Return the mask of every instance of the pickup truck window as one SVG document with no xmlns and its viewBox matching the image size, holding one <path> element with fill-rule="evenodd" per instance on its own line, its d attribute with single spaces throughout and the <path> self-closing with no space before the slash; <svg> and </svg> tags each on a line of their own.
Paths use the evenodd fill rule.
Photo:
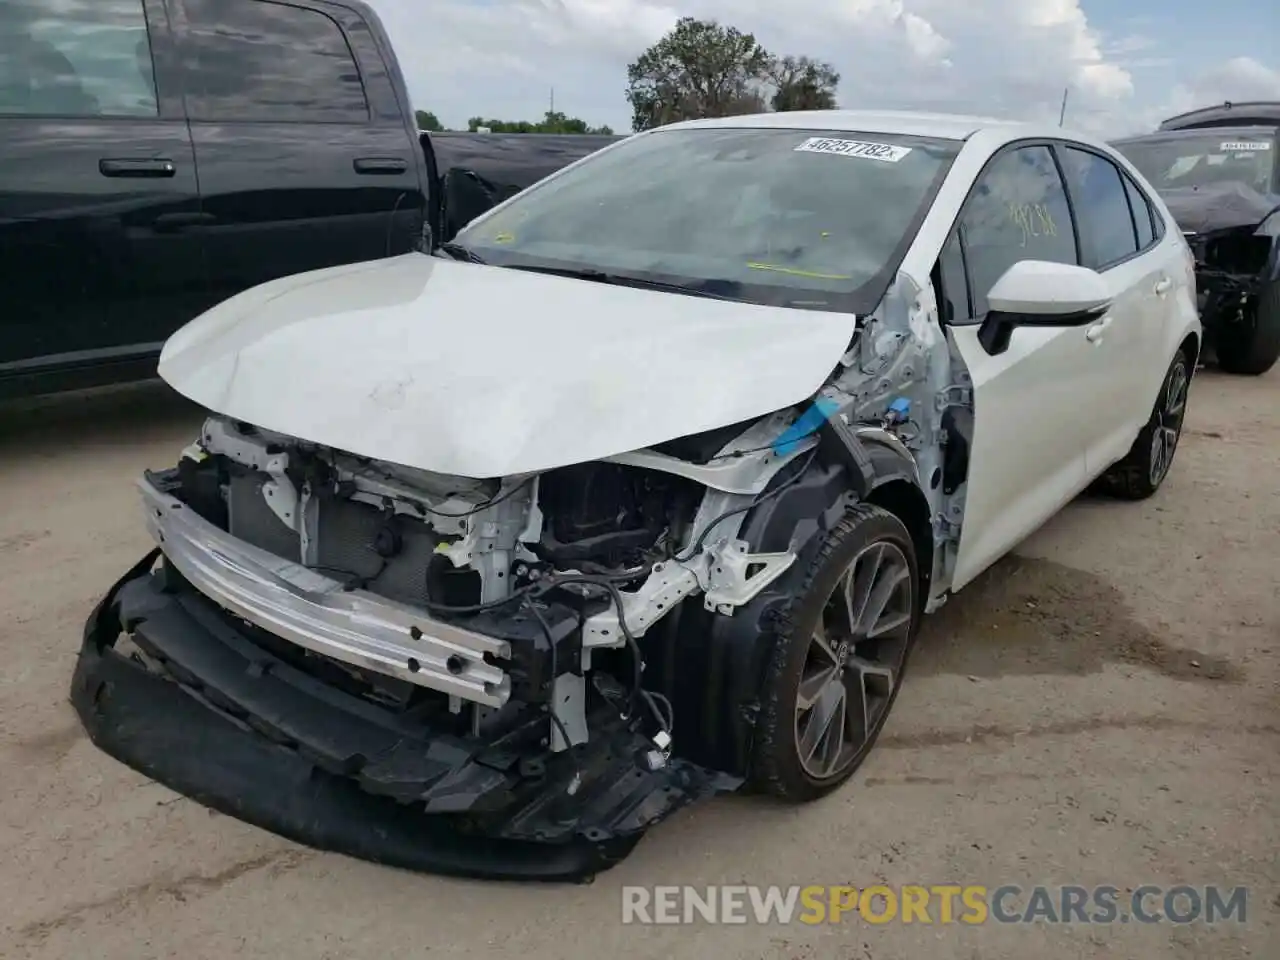
<svg viewBox="0 0 1280 960">
<path fill-rule="evenodd" d="M 0 9 L 0 115 L 67 117 L 156 117 L 158 112 L 151 53 L 142 0 L 67 0 L 52 6 L 44 0 L 3 0 Z"/>
<path fill-rule="evenodd" d="M 188 19 L 183 41 L 189 70 L 188 112 L 192 121 L 236 121 L 363 123 L 369 120 L 369 108 L 357 63 L 338 24 L 324 13 L 308 8 L 258 0 L 228 4 L 215 0 L 183 0 Z"/>
</svg>

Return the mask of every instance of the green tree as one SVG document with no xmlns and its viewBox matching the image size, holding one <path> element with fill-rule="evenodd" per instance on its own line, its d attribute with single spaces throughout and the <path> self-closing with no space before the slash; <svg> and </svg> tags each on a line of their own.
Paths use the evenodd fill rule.
<svg viewBox="0 0 1280 960">
<path fill-rule="evenodd" d="M 770 78 L 775 88 L 771 101 L 772 109 L 779 112 L 803 110 L 833 109 L 836 105 L 836 92 L 841 77 L 830 64 L 804 57 L 787 56 L 774 61 L 770 71 Z"/>
<path fill-rule="evenodd" d="M 418 129 L 430 132 L 440 132 L 445 129 L 435 114 L 431 112 L 423 110 L 415 110 L 415 116 Z"/>
<path fill-rule="evenodd" d="M 686 119 L 729 116 L 773 110 L 826 109 L 834 107 L 839 75 L 830 64 L 805 57 L 776 57 L 757 42 L 754 35 L 720 23 L 685 17 L 627 68 L 627 98 L 633 110 L 633 130 L 638 131 Z"/>
<path fill-rule="evenodd" d="M 772 58 L 751 33 L 686 16 L 627 68 L 627 98 L 633 110 L 633 130 L 638 131 L 686 119 L 735 115 L 765 108 L 764 86 L 768 81 Z"/>
</svg>

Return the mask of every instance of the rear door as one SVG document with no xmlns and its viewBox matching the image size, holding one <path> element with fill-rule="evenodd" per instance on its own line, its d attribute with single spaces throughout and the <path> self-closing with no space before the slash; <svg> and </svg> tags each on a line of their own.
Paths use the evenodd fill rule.
<svg viewBox="0 0 1280 960">
<path fill-rule="evenodd" d="M 173 82 L 167 20 L 162 0 L 4 0 L 0 5 L 0 282 L 0 379 L 37 373 L 50 368 L 146 361 L 170 333 L 201 308 L 207 297 L 199 239 L 184 231 L 200 214 L 194 154 L 182 109 L 181 92 Z"/>
<path fill-rule="evenodd" d="M 1009 146 L 994 156 L 975 183 L 940 260 L 949 337 L 967 366 L 973 386 L 974 427 L 969 459 L 964 519 L 952 586 L 958 590 L 1033 531 L 1083 489 L 1087 482 L 1085 452 L 1100 406 L 1081 390 L 1096 353 L 1083 328 L 1023 327 L 1014 330 L 1007 349 L 991 355 L 979 342 L 978 331 L 988 309 L 986 296 L 998 278 L 1020 259 L 1078 264 L 1077 239 L 1063 182 L 1048 143 Z"/>
<path fill-rule="evenodd" d="M 1124 176 L 1113 161 L 1101 153 L 1079 144 L 1064 143 L 1056 146 L 1065 177 L 1079 233 L 1083 265 L 1096 269 L 1106 282 L 1113 301 L 1112 309 L 1088 332 L 1093 359 L 1081 372 L 1080 393 L 1098 410 L 1086 448 L 1086 464 L 1090 475 L 1095 477 L 1127 454 L 1142 426 L 1152 414 L 1156 390 L 1145 371 L 1157 368 L 1163 373 L 1164 363 L 1151 361 L 1163 349 L 1161 331 L 1164 306 L 1174 281 L 1166 265 L 1156 253 L 1152 224 L 1145 203 L 1136 211 L 1131 204 Z"/>
<path fill-rule="evenodd" d="M 205 224 L 202 229 L 211 281 L 220 298 L 277 277 L 329 266 L 379 258 L 413 249 L 420 238 L 425 206 L 417 139 L 409 134 L 389 76 L 370 29 L 351 8 L 309 0 L 285 3 L 262 0 L 170 0 L 186 66 L 187 106 L 199 170 Z"/>
</svg>

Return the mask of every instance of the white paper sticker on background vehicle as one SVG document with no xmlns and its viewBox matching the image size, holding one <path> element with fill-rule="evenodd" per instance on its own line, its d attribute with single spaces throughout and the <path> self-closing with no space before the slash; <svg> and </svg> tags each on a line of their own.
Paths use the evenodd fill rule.
<svg viewBox="0 0 1280 960">
<path fill-rule="evenodd" d="M 829 154 L 897 163 L 910 153 L 912 148 L 889 144 L 819 137 L 811 137 L 796 147 L 794 151 Z"/>
<path fill-rule="evenodd" d="M 1223 142 L 1220 146 L 1220 151 L 1231 153 L 1240 153 L 1260 151 L 1267 151 L 1271 149 L 1271 143 L 1267 141 L 1259 141 L 1257 142 Z"/>
</svg>

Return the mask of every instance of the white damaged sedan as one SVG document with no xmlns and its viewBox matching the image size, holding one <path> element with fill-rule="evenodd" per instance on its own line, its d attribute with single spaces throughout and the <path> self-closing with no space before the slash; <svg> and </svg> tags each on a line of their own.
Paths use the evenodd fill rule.
<svg viewBox="0 0 1280 960">
<path fill-rule="evenodd" d="M 1057 128 L 946 116 L 825 111 L 690 121 L 636 135 L 575 163 L 488 212 L 435 251 L 292 276 L 235 296 L 178 331 L 162 351 L 159 375 L 209 416 L 174 468 L 145 474 L 139 486 L 155 548 L 108 593 L 89 621 L 71 697 L 94 740 L 117 758 L 206 803 L 306 843 L 408 867 L 482 876 L 571 877 L 595 873 L 627 852 L 647 827 L 693 800 L 744 785 L 803 802 L 843 785 L 868 755 L 893 706 L 920 621 L 1090 485 L 1131 500 L 1155 494 L 1174 459 L 1201 340 L 1191 255 L 1162 201 L 1128 162 L 1104 144 Z"/>
</svg>

